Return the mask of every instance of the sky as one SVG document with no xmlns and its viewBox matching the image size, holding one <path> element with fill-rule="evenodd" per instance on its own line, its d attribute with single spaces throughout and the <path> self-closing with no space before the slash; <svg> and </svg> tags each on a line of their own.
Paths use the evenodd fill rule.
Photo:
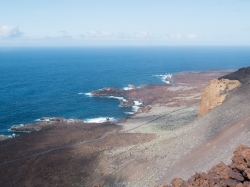
<svg viewBox="0 0 250 187">
<path fill-rule="evenodd" d="M 28 0 L 0 0 L 0 46 L 100 46 L 157 45 L 250 45 L 250 0 L 69 0 L 44 0 L 40 1 Z"/>
</svg>

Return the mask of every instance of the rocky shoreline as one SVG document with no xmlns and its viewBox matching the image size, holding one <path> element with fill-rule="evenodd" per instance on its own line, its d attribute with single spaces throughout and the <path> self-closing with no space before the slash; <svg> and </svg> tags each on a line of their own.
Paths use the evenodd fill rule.
<svg viewBox="0 0 250 187">
<path fill-rule="evenodd" d="M 212 77 L 227 74 L 224 72 L 209 72 L 198 72 L 194 73 L 186 72 L 175 74 L 172 76 L 167 76 L 165 81 L 169 82 L 171 84 L 149 85 L 142 85 L 138 88 L 132 84 L 128 85 L 124 91 L 120 89 L 112 87 L 106 87 L 99 90 L 95 90 L 91 92 L 91 95 L 95 97 L 116 97 L 120 99 L 120 106 L 125 107 L 134 107 L 136 111 L 132 114 L 128 114 L 126 117 L 119 120 L 118 123 L 123 123 L 133 116 L 139 113 L 147 113 L 151 110 L 153 106 L 157 104 L 170 106 L 179 105 L 183 104 L 178 97 L 179 94 L 182 94 L 183 91 L 192 93 L 192 91 L 196 92 L 197 88 L 202 85 L 198 82 L 190 83 L 190 79 L 188 76 L 192 75 L 192 78 L 196 79 L 197 76 L 199 80 L 202 73 L 203 74 L 203 78 L 202 82 L 207 81 Z M 73 120 L 62 118 L 64 117 L 42 117 L 36 123 L 15 125 L 10 128 L 13 133 L 18 132 L 27 132 L 40 131 L 41 127 L 49 123 L 59 122 L 63 122 L 72 123 Z M 188 100 L 194 103 L 196 99 L 192 100 L 194 101 Z M 176 102 L 174 97 L 178 98 Z M 2 138 L 0 141 L 5 139 L 7 138 Z M 166 95 L 162 94 L 160 93 L 165 93 Z M 179 104 L 173 104 L 179 102 Z"/>
<path fill-rule="evenodd" d="M 27 133 L 39 131 L 45 126 L 55 123 L 63 123 L 70 124 L 75 123 L 80 121 L 83 122 L 82 120 L 78 120 L 68 119 L 61 117 L 41 117 L 41 118 L 37 120 L 37 122 L 30 124 L 23 124 L 11 126 L 10 130 L 14 133 L 10 136 L 2 135 L 0 135 L 0 141 L 1 141 L 5 140 L 9 138 L 13 138 L 17 136 L 20 136 L 15 134 L 16 132 L 21 133 Z"/>
<path fill-rule="evenodd" d="M 202 186 L 196 180 L 208 182 L 212 180 L 210 176 L 203 174 L 222 160 L 225 165 L 229 164 L 232 151 L 241 144 L 250 145 L 249 134 L 250 130 L 249 97 L 248 75 L 246 73 L 240 81 L 242 84 L 226 91 L 224 101 L 203 116 L 198 117 L 202 93 L 213 78 L 219 80 L 229 73 L 225 71 L 211 71 L 209 72 L 184 72 L 176 74 L 171 77 L 171 84 L 149 85 L 139 88 L 133 88 L 126 90 L 120 90 L 116 88 L 106 88 L 91 92 L 96 97 L 120 97 L 123 105 L 129 107 L 136 105 L 135 101 L 143 103 L 137 112 L 121 120 L 117 124 L 108 122 L 101 124 L 92 124 L 81 121 L 69 121 L 63 118 L 41 118 L 40 129 L 13 139 L 0 142 L 0 165 L 6 161 L 12 160 L 28 155 L 22 162 L 13 162 L 9 168 L 6 163 L 1 171 L 6 186 L 16 183 L 23 183 L 18 179 L 23 178 L 33 184 L 28 186 L 36 185 L 81 186 L 91 186 L 97 182 L 101 186 L 133 187 L 148 186 L 159 186 L 163 184 L 168 184 L 172 181 L 174 186 L 181 184 Z M 23 175 L 12 168 L 24 168 L 27 164 L 34 172 L 33 177 Z M 219 185 L 226 182 L 236 182 L 230 176 L 214 183 Z M 43 153 L 48 149 L 56 150 L 50 153 L 40 154 L 34 158 L 29 156 L 38 152 Z M 191 179 L 187 181 L 195 172 L 200 172 Z M 40 167 L 47 169 L 41 175 Z M 10 174 L 14 179 L 12 183 L 8 179 Z M 230 88 L 226 84 L 221 88 Z M 79 144 L 79 142 L 86 142 L 86 144 Z M 238 182 L 244 185 L 244 181 Z M 176 177 L 180 179 L 171 180 Z M 56 147 L 61 147 L 59 151 Z M 8 175 L 4 173 L 8 170 Z M 68 171 L 63 173 L 59 171 Z"/>
</svg>

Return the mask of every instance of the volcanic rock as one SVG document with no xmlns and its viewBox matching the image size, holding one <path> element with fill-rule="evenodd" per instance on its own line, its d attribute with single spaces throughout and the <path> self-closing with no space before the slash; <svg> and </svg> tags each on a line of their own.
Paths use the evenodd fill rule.
<svg viewBox="0 0 250 187">
<path fill-rule="evenodd" d="M 180 178 L 176 178 L 172 180 L 171 183 L 174 187 L 181 187 L 184 181 Z"/>
<path fill-rule="evenodd" d="M 44 117 L 40 118 L 41 121 L 54 122 L 63 122 L 68 121 L 64 118 L 60 117 Z"/>
<path fill-rule="evenodd" d="M 0 141 L 8 139 L 9 137 L 5 135 L 0 135 Z"/>
<path fill-rule="evenodd" d="M 186 181 L 184 181 L 180 178 L 176 178 L 172 180 L 171 184 L 175 187 L 193 187 L 191 186 L 200 187 L 249 187 L 250 185 L 250 147 L 242 145 L 240 145 L 234 152 L 234 156 L 232 157 L 232 161 L 231 165 L 228 166 L 221 162 L 221 163 L 216 165 L 210 170 L 206 173 L 197 173 L 191 177 Z"/>
<path fill-rule="evenodd" d="M 110 88 L 104 88 L 99 90 L 95 90 L 90 93 L 94 96 L 111 96 L 120 97 L 124 97 L 125 95 L 124 90 L 117 89 L 117 88 L 112 87 Z"/>
<path fill-rule="evenodd" d="M 220 76 L 219 80 L 223 79 L 236 80 L 237 80 L 243 84 L 249 84 L 250 82 L 250 67 L 246 67 L 248 68 L 241 68 L 237 71 L 221 77 Z"/>
<path fill-rule="evenodd" d="M 126 107 L 130 107 L 134 106 L 134 100 L 132 99 L 128 99 L 130 100 L 120 100 L 120 106 Z"/>
<path fill-rule="evenodd" d="M 220 79 L 214 79 L 210 81 L 208 86 L 207 86 L 202 94 L 200 107 L 199 110 L 199 116 L 203 116 L 204 115 L 214 108 L 222 104 L 222 103 L 225 99 L 228 93 L 232 90 L 240 86 L 241 84 L 238 80 Z"/>
<path fill-rule="evenodd" d="M 144 107 L 140 107 L 137 111 L 139 113 L 146 113 L 150 112 L 150 111 L 152 108 L 152 106 L 148 105 Z"/>
<path fill-rule="evenodd" d="M 41 128 L 39 126 L 32 124 L 28 124 L 24 125 L 22 124 L 20 125 L 16 125 L 11 127 L 11 131 L 22 132 L 26 132 L 39 131 Z"/>
<path fill-rule="evenodd" d="M 136 86 L 132 84 L 129 84 L 128 87 L 129 90 L 134 89 L 136 89 Z"/>
</svg>

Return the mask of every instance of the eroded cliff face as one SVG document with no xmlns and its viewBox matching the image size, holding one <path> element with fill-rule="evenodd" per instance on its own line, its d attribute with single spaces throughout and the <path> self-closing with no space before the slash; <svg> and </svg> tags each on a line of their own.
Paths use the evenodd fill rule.
<svg viewBox="0 0 250 187">
<path fill-rule="evenodd" d="M 221 80 L 215 79 L 214 79 L 210 81 L 208 86 L 207 86 L 202 94 L 201 98 L 201 102 L 198 115 L 199 117 L 204 115 L 214 108 L 222 104 L 222 103 L 225 99 L 228 93 L 232 90 L 240 86 L 241 84 L 238 80 L 220 79 Z"/>
</svg>

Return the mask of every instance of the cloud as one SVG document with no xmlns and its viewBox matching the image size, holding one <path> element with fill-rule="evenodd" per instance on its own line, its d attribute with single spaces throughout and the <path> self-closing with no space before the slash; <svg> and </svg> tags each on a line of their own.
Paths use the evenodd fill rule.
<svg viewBox="0 0 250 187">
<path fill-rule="evenodd" d="M 115 36 L 119 39 L 127 39 L 132 38 L 132 35 L 130 33 L 126 32 L 120 32 Z"/>
<path fill-rule="evenodd" d="M 133 33 L 123 32 L 114 33 L 109 31 L 101 31 L 89 30 L 84 34 L 80 35 L 80 37 L 85 38 L 93 38 L 106 39 L 110 38 L 123 39 L 150 39 L 157 38 L 157 36 L 156 35 L 146 31 L 138 31 Z"/>
<path fill-rule="evenodd" d="M 18 26 L 11 26 L 7 25 L 4 25 L 0 26 L 0 38 L 17 38 L 23 36 L 24 33 L 20 31 Z"/>
<path fill-rule="evenodd" d="M 138 31 L 140 32 L 136 32 L 133 34 L 133 38 L 140 39 L 150 39 L 154 38 L 154 35 L 152 33 L 145 31 Z"/>
<path fill-rule="evenodd" d="M 123 32 L 119 32 L 116 36 L 117 38 L 122 39 L 151 39 L 156 38 L 158 37 L 154 34 L 146 31 L 138 31 L 133 33 Z"/>
<path fill-rule="evenodd" d="M 111 38 L 115 36 L 114 33 L 107 31 L 98 31 L 90 30 L 86 32 L 86 35 L 82 34 L 84 35 L 80 35 L 81 37 L 94 38 Z"/>
<path fill-rule="evenodd" d="M 58 38 L 72 38 L 72 36 L 68 35 L 69 34 L 65 31 L 59 31 L 60 34 L 61 32 L 61 36 L 57 37 Z"/>
<path fill-rule="evenodd" d="M 59 31 L 60 35 L 58 36 L 51 36 L 47 35 L 43 38 L 46 39 L 68 39 L 73 37 L 67 33 L 69 32 L 65 31 Z"/>
<path fill-rule="evenodd" d="M 194 34 L 185 34 L 178 33 L 174 34 L 171 34 L 169 37 L 170 40 L 181 40 L 181 41 L 185 40 L 189 39 L 187 40 L 192 40 L 198 38 L 198 35 Z"/>
<path fill-rule="evenodd" d="M 193 34 L 188 34 L 187 37 L 189 39 L 194 39 L 198 37 L 197 35 Z"/>
</svg>

